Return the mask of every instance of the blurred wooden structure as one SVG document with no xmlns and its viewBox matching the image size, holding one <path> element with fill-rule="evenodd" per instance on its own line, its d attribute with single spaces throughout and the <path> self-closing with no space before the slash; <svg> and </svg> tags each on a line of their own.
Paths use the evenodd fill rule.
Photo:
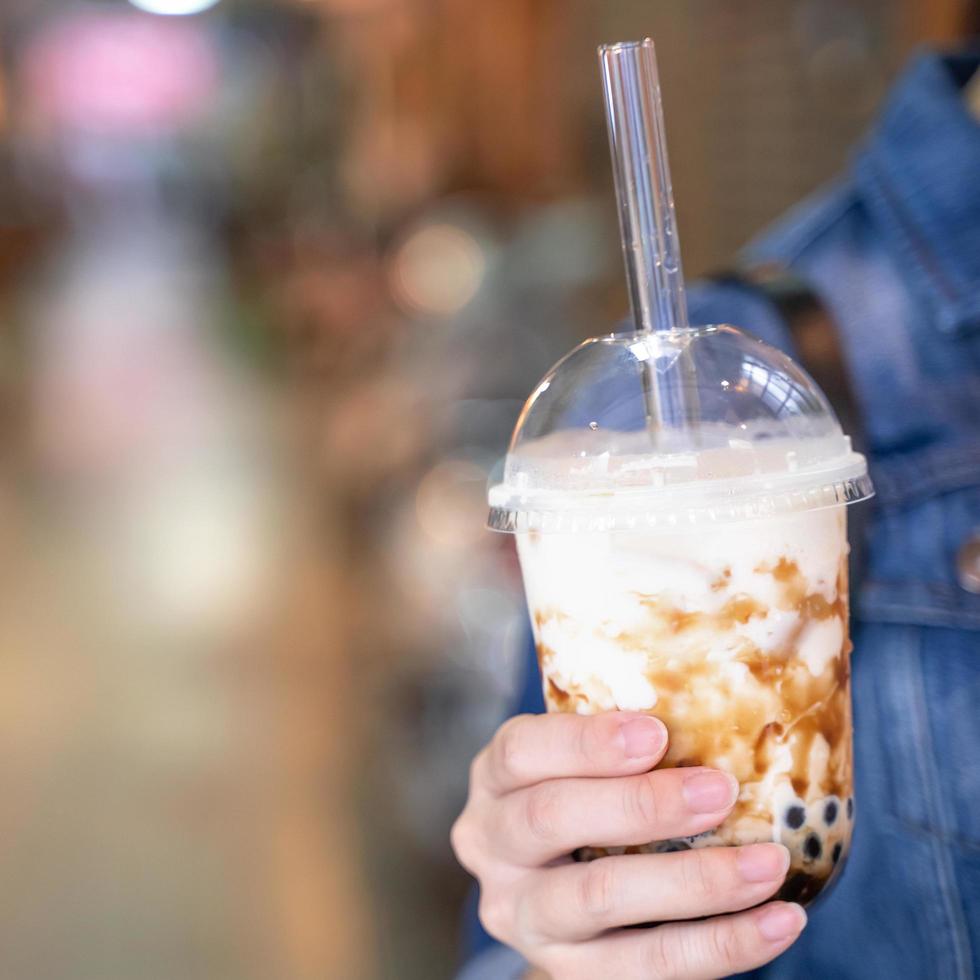
<svg viewBox="0 0 980 980">
<path fill-rule="evenodd" d="M 947 43 L 954 42 L 968 34 L 980 31 L 980 5 L 974 0 L 926 0 L 926 2 L 908 2 L 904 4 L 907 36 L 912 44 L 939 43 Z"/>
</svg>

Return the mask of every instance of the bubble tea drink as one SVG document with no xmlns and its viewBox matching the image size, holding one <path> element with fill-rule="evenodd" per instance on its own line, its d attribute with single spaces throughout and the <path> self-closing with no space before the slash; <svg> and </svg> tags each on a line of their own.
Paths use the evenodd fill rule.
<svg viewBox="0 0 980 980">
<path fill-rule="evenodd" d="M 510 445 L 502 481 L 490 489 L 491 528 L 515 533 L 549 710 L 586 713 L 614 710 L 648 711 L 666 722 L 672 739 L 663 766 L 713 766 L 734 774 L 742 787 L 734 810 L 720 827 L 695 838 L 654 842 L 615 853 L 779 841 L 791 850 L 791 869 L 779 897 L 806 902 L 816 896 L 841 866 L 849 844 L 853 817 L 847 578 L 846 505 L 872 495 L 864 458 L 853 451 L 826 400 L 810 378 L 786 356 L 732 326 L 691 327 L 687 321 L 652 44 L 647 42 L 600 48 L 635 331 L 595 338 L 577 347 L 543 379 L 525 406 Z M 611 852 L 586 847 L 584 859 Z"/>
</svg>

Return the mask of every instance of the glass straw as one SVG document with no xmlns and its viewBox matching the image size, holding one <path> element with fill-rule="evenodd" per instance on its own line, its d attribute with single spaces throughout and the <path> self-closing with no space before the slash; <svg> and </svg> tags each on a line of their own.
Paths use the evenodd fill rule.
<svg viewBox="0 0 980 980">
<path fill-rule="evenodd" d="M 654 43 L 648 38 L 639 42 L 625 42 L 600 46 L 599 53 L 625 263 L 632 310 L 637 329 L 668 332 L 688 327 L 686 298 L 665 137 L 663 113 Z"/>
<path fill-rule="evenodd" d="M 652 342 L 642 375 L 648 427 L 659 443 L 666 429 L 696 426 L 699 412 L 694 368 L 687 346 L 688 313 L 666 144 L 662 104 L 654 43 L 648 39 L 604 45 L 598 49 L 603 85 L 623 249 L 632 314 L 637 331 L 650 333 Z"/>
</svg>

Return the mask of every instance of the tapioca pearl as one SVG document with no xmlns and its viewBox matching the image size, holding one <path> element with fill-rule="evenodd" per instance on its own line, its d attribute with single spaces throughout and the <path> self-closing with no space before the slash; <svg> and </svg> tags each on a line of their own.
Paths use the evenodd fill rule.
<svg viewBox="0 0 980 980">
<path fill-rule="evenodd" d="M 688 848 L 693 846 L 700 841 L 703 841 L 715 832 L 711 830 L 708 830 L 695 835 L 677 839 L 678 843 L 686 844 Z"/>
<path fill-rule="evenodd" d="M 819 859 L 823 850 L 822 843 L 819 837 L 815 834 L 811 832 L 806 838 L 803 845 L 803 851 L 805 859 L 809 861 L 815 861 Z"/>
<path fill-rule="evenodd" d="M 806 813 L 805 806 L 800 802 L 789 805 L 784 812 L 784 823 L 792 830 L 798 830 L 802 827 L 806 820 Z"/>
<path fill-rule="evenodd" d="M 854 802 L 853 797 L 848 797 L 846 804 L 846 813 L 848 820 L 853 819 L 854 811 Z"/>
<path fill-rule="evenodd" d="M 842 842 L 837 842 L 834 846 L 832 852 L 832 862 L 835 866 L 839 862 L 842 852 Z"/>
<path fill-rule="evenodd" d="M 833 826 L 837 820 L 840 810 L 839 802 L 835 797 L 831 797 L 824 802 L 822 815 L 824 824 L 828 826 Z"/>
</svg>

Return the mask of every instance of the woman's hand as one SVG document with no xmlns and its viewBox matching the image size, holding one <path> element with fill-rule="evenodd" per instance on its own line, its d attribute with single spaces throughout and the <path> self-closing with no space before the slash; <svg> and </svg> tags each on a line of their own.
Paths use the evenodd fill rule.
<svg viewBox="0 0 980 980">
<path fill-rule="evenodd" d="M 577 847 L 631 845 L 697 834 L 720 824 L 735 802 L 739 787 L 732 776 L 705 767 L 652 770 L 667 749 L 667 731 L 659 720 L 640 714 L 618 712 L 591 716 L 560 714 L 517 717 L 506 722 L 472 764 L 469 800 L 451 835 L 460 862 L 480 881 L 480 916 L 486 930 L 558 980 L 712 978 L 756 968 L 783 952 L 799 935 L 807 920 L 800 906 L 775 901 L 753 909 L 778 889 L 789 867 L 789 854 L 781 844 L 767 843 L 734 848 L 714 847 L 660 854 L 611 856 L 580 864 L 569 857 Z M 623 927 L 651 922 L 663 923 L 652 928 L 628 930 Z"/>
</svg>

